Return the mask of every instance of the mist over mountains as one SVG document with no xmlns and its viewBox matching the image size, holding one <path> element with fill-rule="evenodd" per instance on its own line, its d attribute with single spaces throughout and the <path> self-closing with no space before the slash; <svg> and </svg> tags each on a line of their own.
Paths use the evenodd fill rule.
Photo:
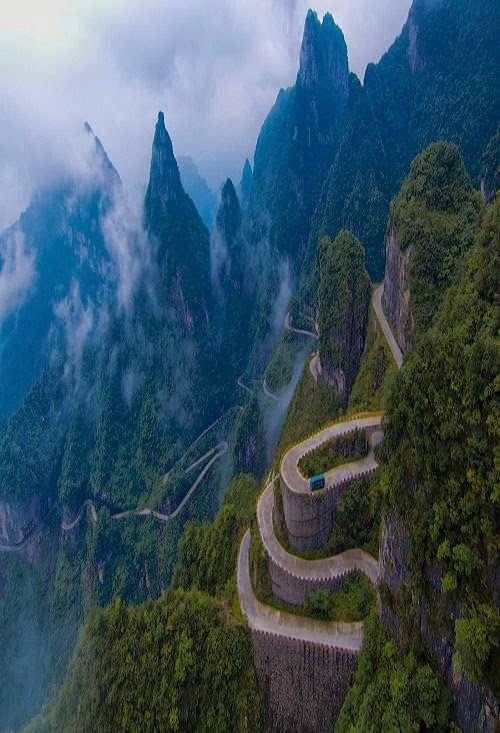
<svg viewBox="0 0 500 733">
<path fill-rule="evenodd" d="M 0 634 L 5 656 L 0 679 L 0 730 L 88 730 L 92 724 L 108 731 L 114 715 L 124 730 L 250 730 L 287 729 L 289 701 L 274 705 L 276 690 L 263 687 L 258 647 L 241 613 L 235 572 L 240 541 L 251 526 L 250 573 L 259 602 L 295 615 L 297 608 L 279 604 L 269 556 L 256 538 L 255 504 L 260 490 L 278 474 L 284 453 L 327 426 L 360 413 L 386 414 L 388 437 L 376 454 L 381 473 L 344 488 L 328 518 L 337 525 L 314 561 L 361 548 L 379 557 L 380 585 L 368 592 L 357 575 L 341 596 L 309 596 L 298 616 L 368 625 L 364 655 L 339 704 L 337 731 L 369 730 L 363 696 L 381 697 L 379 723 L 397 718 L 403 729 L 448 730 L 452 720 L 465 732 L 492 733 L 499 689 L 492 671 L 498 658 L 498 580 L 493 457 L 496 425 L 493 387 L 498 346 L 494 312 L 498 234 L 500 86 L 499 9 L 491 0 L 414 0 L 402 29 L 381 59 L 358 78 L 360 50 L 351 56 L 339 19 L 348 12 L 343 2 L 335 15 L 275 1 L 259 16 L 256 30 L 241 25 L 256 13 L 246 1 L 233 8 L 216 0 L 204 27 L 194 27 L 188 10 L 173 14 L 166 41 L 152 2 L 143 7 L 144 29 L 130 37 L 135 3 L 120 17 L 109 10 L 116 34 L 98 41 L 116 62 L 129 49 L 122 72 L 139 121 L 127 123 L 127 141 L 136 169 L 147 123 L 150 158 L 135 181 L 148 179 L 143 198 L 115 159 L 124 132 L 98 138 L 87 122 L 54 143 L 52 174 L 38 176 L 47 154 L 33 161 L 35 189 L 28 206 L 0 236 Z M 276 95 L 248 159 L 251 131 L 268 93 L 253 100 L 244 67 L 246 58 Z M 140 679 L 130 692 L 124 668 L 139 670 L 161 647 L 169 650 L 149 671 L 156 698 L 168 686 L 168 706 L 148 705 Z M 363 457 L 357 439 L 307 457 L 318 473 Z M 270 19 L 285 24 L 297 74 L 280 89 L 282 48 L 267 45 Z M 404 705 L 393 698 L 383 652 L 394 645 L 404 697 L 426 700 L 401 723 Z M 294 547 L 280 482 L 271 522 L 286 553 Z M 381 304 L 404 364 L 397 370 L 375 310 L 375 286 L 384 282 Z M 221 154 L 209 177 L 201 150 L 219 135 L 211 150 Z M 97 650 L 108 634 L 111 641 L 103 674 L 94 666 Z M 300 53 L 293 43 L 294 24 L 299 13 L 304 21 Z M 180 129 L 194 98 L 198 102 L 196 121 Z M 124 688 L 113 699 L 113 665 Z M 31 671 L 30 645 L 44 662 Z M 219 688 L 213 695 L 204 673 L 209 669 Z M 232 673 L 218 675 L 229 653 Z M 464 345 L 464 370 L 457 368 L 461 341 Z M 207 52 L 213 61 L 201 74 L 200 65 Z M 160 68 L 157 62 L 160 46 L 168 56 Z M 230 705 L 239 678 L 238 706 Z M 89 705 L 74 710 L 79 694 Z M 163 94 L 168 105 L 151 106 Z"/>
</svg>

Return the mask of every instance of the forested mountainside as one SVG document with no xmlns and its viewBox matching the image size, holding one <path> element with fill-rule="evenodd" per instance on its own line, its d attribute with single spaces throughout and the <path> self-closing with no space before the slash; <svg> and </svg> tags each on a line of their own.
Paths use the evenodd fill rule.
<svg viewBox="0 0 500 733">
<path fill-rule="evenodd" d="M 498 31 L 498 7 L 489 0 L 420 0 L 413 2 L 407 22 L 397 40 L 379 62 L 367 66 L 363 86 L 351 75 L 348 112 L 341 146 L 317 207 L 302 278 L 306 295 L 314 264 L 314 256 L 318 237 L 326 234 L 334 236 L 345 226 L 362 241 L 365 248 L 368 272 L 376 282 L 383 278 L 385 255 L 383 243 L 389 204 L 399 189 L 414 156 L 434 140 L 446 140 L 457 144 L 477 188 L 483 154 L 496 134 L 500 110 L 500 82 L 498 72 L 500 53 L 496 39 Z"/>
<path fill-rule="evenodd" d="M 83 134 L 83 161 L 75 161 L 75 173 L 65 183 L 39 193 L 16 223 L 0 236 L 0 262 L 3 272 L 11 273 L 2 314 L 0 333 L 0 418 L 5 421 L 22 403 L 30 388 L 48 365 L 53 351 L 61 348 L 70 306 L 85 308 L 89 300 L 97 304 L 103 297 L 103 290 L 112 284 L 115 265 L 112 240 L 106 237 L 106 229 L 112 227 L 115 210 L 123 194 L 120 178 L 90 127 L 86 124 Z"/>
<path fill-rule="evenodd" d="M 499 713 L 498 443 L 499 141 L 498 6 L 489 0 L 414 0 L 406 26 L 382 60 L 368 67 L 363 84 L 349 72 L 345 39 L 331 16 L 307 15 L 296 84 L 280 94 L 260 133 L 253 166 L 246 160 L 239 186 L 226 179 L 211 232 L 183 184 L 163 113 L 158 114 L 145 202 L 137 217 L 101 144 L 86 128 L 96 180 L 40 195 L 0 241 L 0 266 L 21 255 L 35 274 L 29 297 L 5 323 L 0 363 L 8 371 L 15 343 L 43 313 L 42 339 L 26 342 L 32 371 L 10 372 L 22 387 L 0 427 L 0 730 L 60 731 L 121 730 L 287 730 L 307 731 L 318 722 L 327 731 L 425 730 L 494 733 Z M 287 497 L 283 461 L 290 449 L 313 444 L 319 430 L 334 435 L 299 457 L 296 480 L 307 488 L 311 474 L 336 471 L 341 479 L 321 530 L 326 542 L 300 547 L 288 524 L 300 499 Z M 250 617 L 241 577 L 246 552 L 254 615 Z M 322 502 L 322 492 L 305 496 L 311 507 Z M 306 635 L 312 627 L 321 635 L 319 647 Z M 303 696 L 313 681 L 317 691 L 306 704 Z"/>
<path fill-rule="evenodd" d="M 376 540 L 382 577 L 380 588 L 381 622 L 372 611 L 353 683 L 334 731 L 414 730 L 451 731 L 453 719 L 463 731 L 493 731 L 498 703 L 498 507 L 492 446 L 498 442 L 497 406 L 491 399 L 498 362 L 498 263 L 500 240 L 500 209 L 497 201 L 484 212 L 467 256 L 457 254 L 457 272 L 432 325 L 418 338 L 397 379 L 385 379 L 388 396 L 381 474 L 365 492 L 354 482 L 342 501 L 337 524 L 327 546 L 340 550 Z M 251 477 L 241 476 L 230 486 L 225 502 L 213 524 L 189 524 L 181 541 L 174 587 L 161 603 L 128 610 L 116 604 L 88 620 L 65 681 L 44 714 L 33 723 L 32 730 L 89 729 L 96 719 L 106 728 L 110 715 L 118 715 L 123 730 L 160 725 L 166 730 L 205 730 L 208 714 L 222 730 L 260 730 L 270 712 L 258 702 L 248 640 L 243 633 L 234 584 L 237 548 L 246 527 L 252 525 L 258 487 Z M 297 439 L 297 415 L 304 415 L 303 436 L 310 429 L 305 421 L 311 414 L 311 396 L 302 383 L 284 426 L 280 451 Z M 212 713 L 213 700 L 205 700 L 204 674 L 218 658 L 228 654 L 228 642 L 232 644 L 224 683 L 215 673 L 215 689 L 222 710 Z M 272 605 L 272 591 L 266 589 L 266 554 L 253 557 L 255 585 Z M 218 638 L 221 620 L 211 620 L 206 641 L 197 636 L 220 602 L 230 627 Z M 114 663 L 122 658 L 145 674 L 134 677 L 108 674 Z M 110 665 L 94 665 L 95 653 L 112 634 Z M 160 678 L 168 685 L 162 704 L 140 707 L 145 699 L 155 699 Z M 324 614 L 328 606 L 312 598 L 302 614 Z M 223 703 L 231 693 L 236 668 L 243 682 L 238 687 L 235 706 Z M 169 653 L 146 668 L 146 661 L 155 659 L 159 634 Z M 209 663 L 200 669 L 206 653 L 193 654 L 213 638 Z M 349 596 L 334 613 L 354 614 Z M 373 356 L 368 341 L 359 377 Z M 182 615 L 183 639 L 174 622 Z M 442 146 L 443 158 L 450 163 L 449 146 Z M 153 617 L 157 620 L 154 630 L 146 631 Z M 165 670 L 149 677 L 157 664 Z M 421 159 L 437 154 L 434 146 Z M 191 717 L 182 720 L 180 709 Z M 452 177 L 456 161 L 448 169 Z"/>
</svg>

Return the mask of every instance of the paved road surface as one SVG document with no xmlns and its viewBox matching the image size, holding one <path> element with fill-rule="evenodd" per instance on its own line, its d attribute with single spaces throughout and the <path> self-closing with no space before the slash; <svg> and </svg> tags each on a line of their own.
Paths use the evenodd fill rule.
<svg viewBox="0 0 500 733">
<path fill-rule="evenodd" d="M 329 647 L 357 651 L 361 648 L 363 637 L 363 623 L 343 623 L 327 622 L 302 617 L 279 611 L 258 601 L 253 591 L 250 579 L 249 566 L 250 531 L 247 531 L 240 546 L 238 565 L 237 583 L 241 607 L 251 629 L 262 632 L 282 636 L 287 638 L 323 644 Z"/>
<path fill-rule="evenodd" d="M 384 290 L 384 286 L 382 283 L 374 292 L 372 300 L 373 306 L 379 322 L 388 343 L 397 365 L 400 370 L 403 363 L 403 354 L 395 338 L 392 330 L 384 314 L 382 304 L 382 299 Z"/>
<path fill-rule="evenodd" d="M 359 549 L 350 550 L 329 558 L 314 560 L 307 560 L 288 553 L 281 544 L 275 534 L 273 518 L 274 498 L 274 481 L 270 481 L 262 494 L 257 504 L 257 515 L 259 531 L 265 550 L 275 563 L 290 575 L 303 580 L 325 580 L 339 577 L 355 570 L 360 570 L 370 579 L 373 584 L 377 584 L 379 572 L 378 563 L 373 557 Z"/>
<path fill-rule="evenodd" d="M 318 338 L 318 334 L 314 332 L 303 329 L 298 329 L 292 326 L 292 321 L 290 312 L 288 312 L 285 319 L 285 329 L 293 332 L 300 335 L 311 338 L 316 339 Z"/>
<path fill-rule="evenodd" d="M 252 629 L 293 639 L 326 644 L 331 647 L 358 651 L 362 645 L 363 635 L 363 623 L 341 624 L 332 624 L 281 612 L 259 602 L 253 592 L 249 572 L 249 556 L 250 532 L 247 531 L 240 546 L 237 583 L 241 607 Z M 376 560 L 360 550 L 352 550 L 331 558 L 312 561 L 302 559 L 287 553 L 276 537 L 273 524 L 274 494 L 271 477 L 257 505 L 258 528 L 265 550 L 277 565 L 294 577 L 306 580 L 332 578 L 356 568 L 365 573 L 375 585 L 378 580 L 379 569 Z M 326 473 L 327 488 L 345 480 L 378 469 L 374 454 L 374 448 L 383 438 L 381 427 L 383 414 L 372 414 L 352 418 L 328 427 L 288 451 L 283 458 L 280 468 L 281 477 L 289 488 L 297 493 L 310 493 L 309 483 L 300 473 L 297 465 L 300 458 L 334 437 L 345 434 L 355 429 L 370 429 L 370 454 L 359 461 L 340 466 Z M 374 310 L 398 367 L 403 365 L 403 355 L 388 323 L 382 308 L 383 284 L 374 293 L 372 300 Z M 317 381 L 320 371 L 320 362 L 317 354 L 310 362 L 311 375 Z M 287 315 L 286 328 L 291 325 Z"/>
<path fill-rule="evenodd" d="M 186 473 L 190 471 L 204 459 L 216 452 L 211 459 L 202 470 L 181 502 L 174 511 L 169 514 L 165 514 L 151 509 L 138 509 L 129 510 L 111 515 L 111 519 L 118 521 L 134 516 L 141 517 L 151 516 L 161 522 L 165 523 L 177 517 L 198 487 L 213 464 L 228 451 L 228 444 L 224 441 L 199 459 L 186 469 Z M 79 522 L 86 507 L 90 507 L 92 519 L 94 523 L 97 521 L 97 511 L 95 505 L 91 500 L 87 500 L 81 508 L 76 518 L 70 523 L 62 523 L 61 527 L 63 531 L 69 531 L 75 527 Z"/>
<path fill-rule="evenodd" d="M 355 417 L 347 421 L 334 424 L 320 431 L 308 439 L 288 450 L 282 460 L 279 473 L 289 489 L 296 493 L 311 493 L 309 481 L 303 477 L 298 468 L 298 462 L 307 454 L 316 449 L 333 438 L 349 433 L 356 429 L 366 430 L 380 428 L 382 420 L 382 414 L 373 414 L 366 417 Z M 376 445 L 381 442 L 383 435 L 380 430 L 376 430 L 370 437 L 370 452 L 364 459 L 341 465 L 325 473 L 326 483 L 326 489 L 350 479 L 370 473 L 378 468 L 378 464 L 375 459 L 373 450 Z"/>
</svg>

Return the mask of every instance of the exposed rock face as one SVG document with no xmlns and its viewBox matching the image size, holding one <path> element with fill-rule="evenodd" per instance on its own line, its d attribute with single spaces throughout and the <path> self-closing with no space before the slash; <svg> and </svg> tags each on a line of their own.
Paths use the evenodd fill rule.
<svg viewBox="0 0 500 733">
<path fill-rule="evenodd" d="M 335 649 L 321 645 L 253 631 L 252 635 L 255 668 L 268 713 L 267 730 L 279 733 L 326 733 L 332 730 L 352 681 L 356 663 L 356 654 L 345 650 Z"/>
<path fill-rule="evenodd" d="M 407 51 L 408 59 L 412 73 L 416 73 L 426 67 L 426 60 L 424 55 L 420 46 L 420 25 L 425 14 L 429 11 L 441 4 L 442 0 L 414 0 L 410 10 L 407 24 L 408 30 L 408 47 Z"/>
<path fill-rule="evenodd" d="M 441 609 L 441 615 L 446 618 L 453 619 L 460 616 L 460 608 L 455 604 L 444 597 L 441 590 L 441 575 L 438 566 L 425 570 L 429 588 L 426 594 L 419 593 L 417 617 L 417 629 L 425 643 L 435 656 L 441 672 L 447 681 L 453 693 L 455 706 L 455 720 L 463 733 L 495 733 L 497 720 L 500 713 L 499 705 L 491 691 L 483 685 L 472 684 L 465 676 L 457 671 L 453 661 L 454 647 L 454 635 L 452 622 L 446 626 L 437 627 L 435 622 L 431 624 L 431 619 L 435 617 L 437 608 Z M 410 579 L 410 570 L 408 564 L 410 545 L 410 531 L 401 519 L 388 515 L 383 521 L 379 555 L 380 579 L 393 596 L 398 596 Z M 383 599 L 382 593 L 379 602 L 379 615 L 395 639 L 400 640 L 405 636 L 402 623 L 395 612 Z"/>
<path fill-rule="evenodd" d="M 300 69 L 298 75 L 298 81 L 304 88 L 313 89 L 323 79 L 328 80 L 339 91 L 347 97 L 348 89 L 348 68 L 346 43 L 342 33 L 335 23 L 332 16 L 328 12 L 324 17 L 322 24 L 319 20 L 317 14 L 310 9 L 306 19 L 300 58 Z"/>
<path fill-rule="evenodd" d="M 155 255 L 163 281 L 163 291 L 168 293 L 167 316 L 171 322 L 181 324 L 181 331 L 193 333 L 198 327 L 203 328 L 208 324 L 211 309 L 210 278 L 210 251 L 208 231 L 191 199 L 184 190 L 170 137 L 165 127 L 164 114 L 159 111 L 152 149 L 149 183 L 145 198 L 144 214 L 145 226 L 154 241 Z"/>
<path fill-rule="evenodd" d="M 396 337 L 401 349 L 405 354 L 413 349 L 415 338 L 415 330 L 410 298 L 410 266 L 411 246 L 401 251 L 397 238 L 397 232 L 392 227 L 387 238 L 386 255 L 386 267 L 384 283 L 383 305 L 387 317 L 396 332 Z"/>
<path fill-rule="evenodd" d="M 337 394 L 342 402 L 346 405 L 357 374 L 364 347 L 368 320 L 371 286 L 369 278 L 364 267 L 364 251 L 356 238 L 348 232 L 342 231 L 334 242 L 326 237 L 320 244 L 319 269 L 319 352 L 323 378 Z"/>
<path fill-rule="evenodd" d="M 38 498 L 34 497 L 28 502 L 23 504 L 0 501 L 0 544 L 5 545 L 15 545 L 21 543 L 29 534 L 40 519 L 40 502 Z"/>
<path fill-rule="evenodd" d="M 169 135 L 165 127 L 164 116 L 163 112 L 159 112 L 153 144 L 150 171 L 150 178 L 146 198 L 158 199 L 164 208 L 170 203 L 175 203 L 184 192 L 177 163 L 174 156 L 172 143 Z"/>
<path fill-rule="evenodd" d="M 252 168 L 250 163 L 248 159 L 246 159 L 243 170 L 240 185 L 240 190 L 242 202 L 245 206 L 250 196 L 253 174 Z"/>
</svg>

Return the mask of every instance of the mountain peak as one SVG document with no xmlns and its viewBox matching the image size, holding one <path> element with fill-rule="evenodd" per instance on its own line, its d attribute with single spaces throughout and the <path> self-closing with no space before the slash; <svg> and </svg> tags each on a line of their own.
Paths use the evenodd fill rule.
<svg viewBox="0 0 500 733">
<path fill-rule="evenodd" d="M 249 198 L 252 181 L 253 175 L 252 167 L 247 157 L 244 165 L 240 184 L 240 188 L 242 199 L 245 201 Z"/>
<path fill-rule="evenodd" d="M 84 127 L 84 131 L 91 139 L 95 145 L 95 152 L 103 173 L 109 176 L 110 179 L 114 184 L 121 185 L 121 180 L 119 175 L 109 158 L 106 151 L 99 138 L 95 134 L 90 124 L 85 120 Z"/>
<path fill-rule="evenodd" d="M 331 14 L 327 13 L 321 23 L 315 10 L 309 10 L 306 17 L 300 57 L 300 68 L 298 76 L 299 83 L 305 88 L 311 89 L 324 79 L 333 84 L 342 94 L 347 95 L 348 87 L 348 66 L 347 49 L 343 33 L 335 23 Z"/>
<path fill-rule="evenodd" d="M 216 222 L 218 230 L 223 234 L 228 243 L 232 241 L 241 225 L 241 209 L 237 194 L 232 180 L 228 177 L 222 189 L 220 207 L 217 215 Z"/>
<path fill-rule="evenodd" d="M 175 202 L 184 191 L 181 180 L 177 162 L 174 155 L 172 142 L 165 126 L 164 114 L 160 111 L 158 115 L 152 149 L 149 184 L 147 194 L 148 199 L 157 198 L 163 207 L 171 202 Z"/>
</svg>

